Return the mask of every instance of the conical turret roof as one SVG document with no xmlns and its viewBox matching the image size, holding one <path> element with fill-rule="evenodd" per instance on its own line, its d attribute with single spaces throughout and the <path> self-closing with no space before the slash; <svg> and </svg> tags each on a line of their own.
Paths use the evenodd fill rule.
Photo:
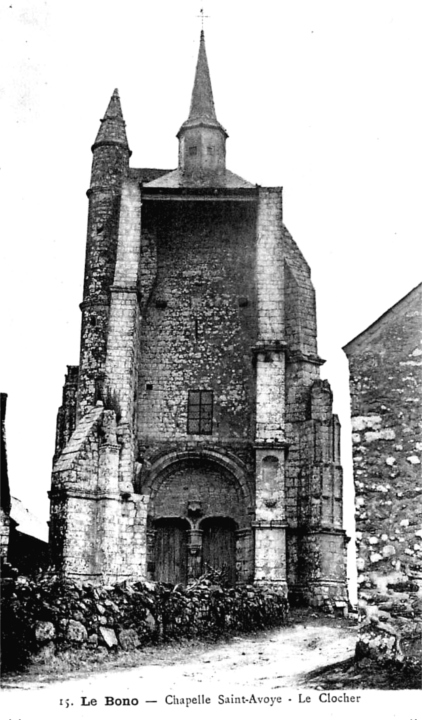
<svg viewBox="0 0 422 720">
<path fill-rule="evenodd" d="M 97 135 L 93 148 L 101 144 L 108 143 L 119 144 L 128 147 L 128 143 L 118 90 L 115 89 L 111 98 Z"/>
</svg>

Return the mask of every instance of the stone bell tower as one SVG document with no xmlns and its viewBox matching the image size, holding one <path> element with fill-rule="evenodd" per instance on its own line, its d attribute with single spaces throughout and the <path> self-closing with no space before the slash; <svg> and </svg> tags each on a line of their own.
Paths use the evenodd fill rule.
<svg viewBox="0 0 422 720">
<path fill-rule="evenodd" d="M 203 34 L 201 31 L 197 64 L 188 118 L 178 130 L 179 152 L 177 169 L 130 168 L 130 155 L 118 93 L 114 92 L 93 148 L 79 368 L 69 368 L 59 415 L 51 495 L 51 539 L 57 567 L 71 577 L 94 577 L 108 582 L 131 577 L 185 584 L 211 567 L 224 570 L 230 583 L 267 583 L 292 599 L 318 604 L 330 597 L 343 602 L 346 597 L 345 560 L 346 537 L 342 525 L 342 473 L 339 454 L 339 423 L 332 411 L 332 395 L 328 383 L 320 380 L 314 291 L 307 263 L 283 222 L 282 188 L 257 186 L 229 170 L 226 163 L 227 132 L 217 119 Z"/>
</svg>

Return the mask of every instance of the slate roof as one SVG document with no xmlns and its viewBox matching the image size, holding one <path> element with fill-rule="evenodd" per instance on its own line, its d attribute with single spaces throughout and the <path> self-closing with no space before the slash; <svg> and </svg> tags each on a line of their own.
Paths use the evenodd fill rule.
<svg viewBox="0 0 422 720">
<path fill-rule="evenodd" d="M 205 41 L 204 32 L 201 31 L 198 57 L 193 88 L 189 115 L 188 119 L 184 122 L 179 131 L 178 136 L 183 129 L 203 124 L 220 129 L 227 138 L 227 133 L 223 127 L 218 121 L 216 116 L 210 75 L 205 46 Z"/>
<path fill-rule="evenodd" d="M 165 188 L 200 187 L 201 183 L 200 179 L 185 179 L 178 168 L 150 182 L 144 184 L 145 187 L 158 188 Z M 223 174 L 214 176 L 212 183 L 208 175 L 204 178 L 203 185 L 209 187 L 221 187 L 230 189 L 239 188 L 254 188 L 255 185 L 237 175 L 229 170 L 225 170 Z"/>
<path fill-rule="evenodd" d="M 159 178 L 172 172 L 171 170 L 167 169 L 141 168 L 129 168 L 128 177 L 132 180 L 145 183 L 149 183 Z"/>
<path fill-rule="evenodd" d="M 121 144 L 128 147 L 128 144 L 125 127 L 118 90 L 115 89 L 111 98 L 97 135 L 93 148 L 99 144 L 112 142 Z"/>
</svg>

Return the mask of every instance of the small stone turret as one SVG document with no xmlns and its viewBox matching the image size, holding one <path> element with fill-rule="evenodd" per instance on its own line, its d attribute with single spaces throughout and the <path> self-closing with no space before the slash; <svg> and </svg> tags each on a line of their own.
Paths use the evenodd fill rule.
<svg viewBox="0 0 422 720">
<path fill-rule="evenodd" d="M 120 202 L 122 182 L 127 173 L 130 154 L 118 91 L 115 90 L 110 101 L 92 149 L 93 157 L 90 189 L 88 190 L 89 206 L 83 301 L 81 305 L 82 315 L 81 348 L 77 407 L 77 419 L 102 396 L 110 298 L 110 288 L 113 282 L 116 258 Z"/>
<path fill-rule="evenodd" d="M 191 101 L 189 117 L 182 125 L 177 135 L 179 142 L 179 169 L 186 180 L 201 184 L 210 185 L 218 181 L 219 176 L 224 175 L 226 167 L 226 152 L 225 145 L 228 134 L 216 117 L 208 63 L 206 54 L 204 32 L 201 31 L 199 52 Z"/>
</svg>

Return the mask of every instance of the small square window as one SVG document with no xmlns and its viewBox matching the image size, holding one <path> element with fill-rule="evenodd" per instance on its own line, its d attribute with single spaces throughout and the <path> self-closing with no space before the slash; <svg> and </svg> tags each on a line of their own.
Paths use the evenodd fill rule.
<svg viewBox="0 0 422 720">
<path fill-rule="evenodd" d="M 193 146 L 189 147 L 189 154 L 190 156 L 194 156 L 197 155 L 197 148 L 196 146 Z"/>
<path fill-rule="evenodd" d="M 215 151 L 215 150 L 214 146 L 208 146 L 207 149 L 207 154 L 210 155 L 214 155 Z"/>
<path fill-rule="evenodd" d="M 213 404 L 213 395 L 212 391 L 204 390 L 196 390 L 194 391 L 189 391 L 188 402 L 188 425 L 187 432 L 190 434 L 212 434 Z"/>
</svg>

